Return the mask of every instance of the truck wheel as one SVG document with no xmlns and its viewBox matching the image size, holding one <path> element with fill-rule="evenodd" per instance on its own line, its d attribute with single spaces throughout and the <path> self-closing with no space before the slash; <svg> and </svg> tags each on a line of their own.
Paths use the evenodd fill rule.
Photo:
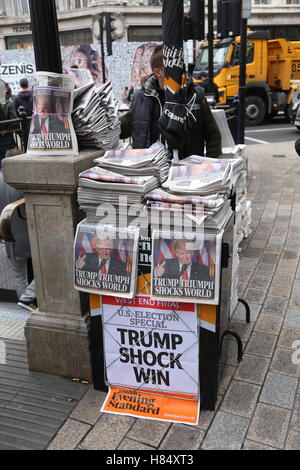
<svg viewBox="0 0 300 470">
<path fill-rule="evenodd" d="M 251 126 L 255 126 L 259 125 L 264 121 L 266 114 L 266 107 L 264 102 L 263 99 L 258 96 L 248 96 L 245 100 L 245 125 Z"/>
</svg>

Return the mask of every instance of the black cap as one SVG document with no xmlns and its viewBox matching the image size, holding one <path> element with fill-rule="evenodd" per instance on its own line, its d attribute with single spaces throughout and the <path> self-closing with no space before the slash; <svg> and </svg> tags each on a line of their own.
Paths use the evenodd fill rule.
<svg viewBox="0 0 300 470">
<path fill-rule="evenodd" d="M 205 71 L 201 71 L 199 74 L 200 78 L 201 76 L 207 78 L 208 76 L 208 75 Z"/>
</svg>

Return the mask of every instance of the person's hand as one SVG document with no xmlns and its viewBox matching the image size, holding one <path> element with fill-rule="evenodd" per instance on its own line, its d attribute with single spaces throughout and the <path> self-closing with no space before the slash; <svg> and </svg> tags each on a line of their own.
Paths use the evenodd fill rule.
<svg viewBox="0 0 300 470">
<path fill-rule="evenodd" d="M 154 273 L 156 277 L 160 277 L 164 275 L 165 273 L 165 263 L 167 262 L 163 261 L 155 270 Z"/>
<path fill-rule="evenodd" d="M 0 136 L 2 136 L 6 135 L 7 131 L 6 130 L 2 130 L 1 132 L 0 130 Z"/>
<path fill-rule="evenodd" d="M 86 254 L 85 254 L 81 256 L 77 259 L 76 263 L 76 267 L 77 269 L 81 269 L 84 268 L 86 260 Z"/>
</svg>

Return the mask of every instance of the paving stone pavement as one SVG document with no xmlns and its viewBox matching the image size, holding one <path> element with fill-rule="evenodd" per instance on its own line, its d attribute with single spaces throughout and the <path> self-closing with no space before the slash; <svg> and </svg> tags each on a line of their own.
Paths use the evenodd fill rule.
<svg viewBox="0 0 300 470">
<path fill-rule="evenodd" d="M 251 309 L 251 323 L 246 325 L 244 308 L 240 306 L 233 317 L 231 327 L 239 333 L 243 342 L 244 358 L 239 365 L 236 360 L 236 354 L 230 354 L 219 392 L 216 410 L 202 412 L 197 427 L 107 414 L 100 414 L 99 410 L 105 397 L 104 393 L 66 379 L 27 372 L 24 340 L 7 339 L 10 364 L 0 365 L 0 448 L 25 448 L 63 450 L 156 450 L 240 449 L 257 450 L 300 449 L 300 365 L 292 362 L 300 362 L 300 343 L 296 352 L 294 341 L 300 341 L 300 183 L 300 159 L 294 152 L 293 143 L 264 144 L 248 146 L 249 197 L 253 203 L 253 214 L 252 233 L 241 245 L 241 262 L 239 272 L 239 295 L 249 301 Z M 286 158 L 274 158 L 272 154 L 283 154 Z M 231 341 L 232 351 L 236 348 L 235 342 Z"/>
</svg>

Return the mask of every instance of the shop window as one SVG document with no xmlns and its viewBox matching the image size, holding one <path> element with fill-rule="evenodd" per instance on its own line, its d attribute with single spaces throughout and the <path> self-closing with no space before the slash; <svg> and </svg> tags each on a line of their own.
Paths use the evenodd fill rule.
<svg viewBox="0 0 300 470">
<path fill-rule="evenodd" d="M 6 14 L 5 6 L 4 4 L 4 0 L 0 0 L 0 14 L 1 16 L 5 16 Z"/>
<path fill-rule="evenodd" d="M 58 10 L 63 11 L 68 11 L 72 9 L 74 7 L 71 4 L 71 0 L 56 0 L 56 6 Z"/>
<path fill-rule="evenodd" d="M 156 42 L 162 41 L 162 28 L 159 26 L 129 26 L 128 31 L 128 41 L 131 42 Z"/>
<path fill-rule="evenodd" d="M 29 49 L 33 48 L 33 42 L 32 35 L 18 35 L 20 36 L 16 36 L 6 37 L 6 49 Z"/>
<path fill-rule="evenodd" d="M 13 8 L 15 16 L 18 16 L 29 15 L 29 4 L 28 0 L 13 0 Z"/>
<path fill-rule="evenodd" d="M 83 8 L 87 8 L 88 6 L 88 0 L 75 0 L 75 8 L 78 9 Z"/>
<path fill-rule="evenodd" d="M 247 44 L 246 53 L 246 63 L 252 63 L 254 59 L 254 47 L 253 43 L 249 43 Z"/>
<path fill-rule="evenodd" d="M 295 4 L 300 4 L 300 0 L 286 0 L 286 4 L 288 5 Z"/>
<path fill-rule="evenodd" d="M 61 46 L 77 45 L 81 45 L 90 44 L 93 42 L 92 31 L 89 29 L 81 29 L 83 30 L 67 31 L 63 31 L 59 33 L 60 42 Z"/>
<path fill-rule="evenodd" d="M 163 1 L 161 0 L 148 0 L 149 2 L 149 6 L 161 6 L 163 3 Z"/>
<path fill-rule="evenodd" d="M 235 42 L 234 49 L 231 60 L 231 65 L 233 66 L 240 65 L 240 45 L 236 43 Z M 253 43 L 248 42 L 246 46 L 246 64 L 252 63 L 254 59 L 254 47 Z"/>
</svg>

